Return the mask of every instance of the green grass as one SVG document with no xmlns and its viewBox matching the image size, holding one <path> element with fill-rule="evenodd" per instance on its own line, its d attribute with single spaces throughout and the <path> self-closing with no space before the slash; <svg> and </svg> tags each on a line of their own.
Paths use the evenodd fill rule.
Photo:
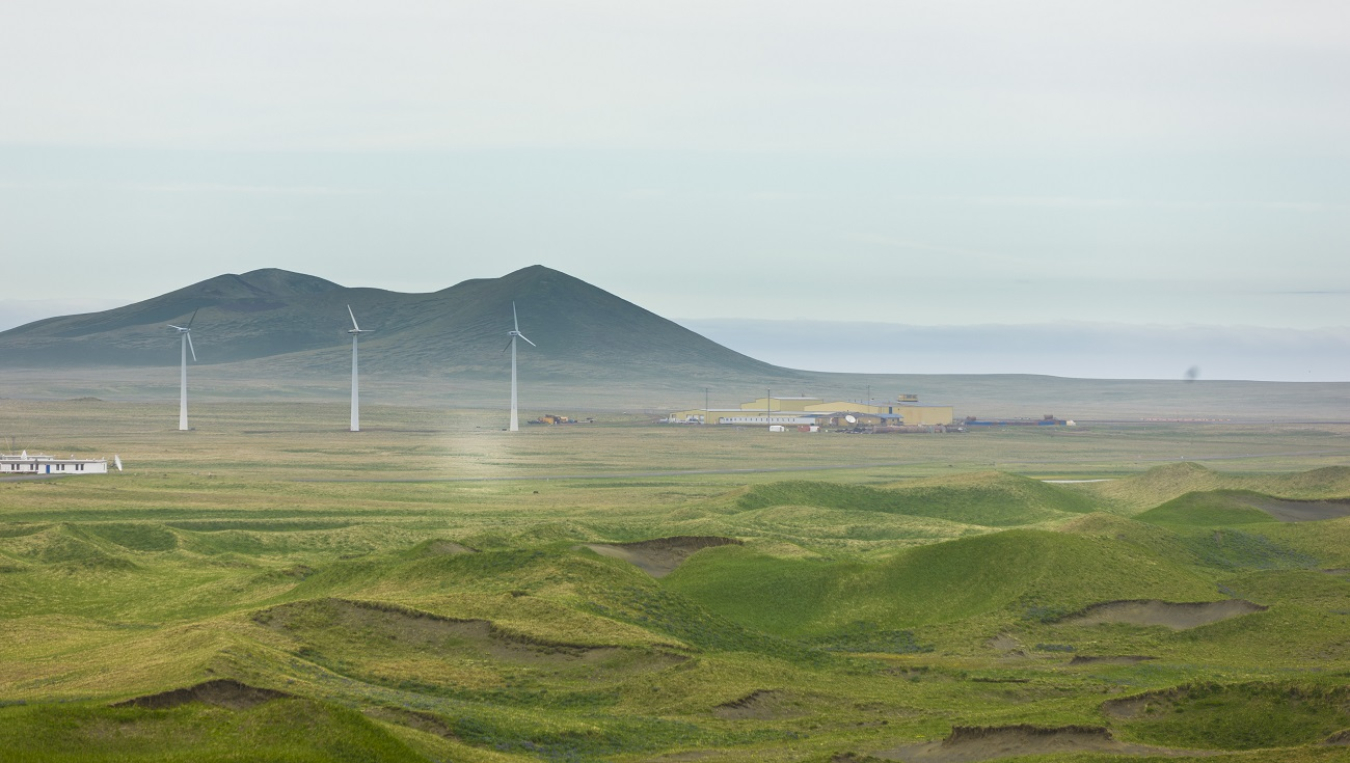
<svg viewBox="0 0 1350 763">
<path fill-rule="evenodd" d="M 786 482 L 755 486 L 736 500 L 736 505 L 745 511 L 778 506 L 805 506 L 923 517 L 966 524 L 1005 527 L 1026 525 L 1063 518 L 1067 515 L 1091 512 L 1095 507 L 1090 499 L 1063 487 L 1009 474 L 977 473 L 952 477 L 936 478 L 880 489 L 866 486 L 816 482 Z"/>
<path fill-rule="evenodd" d="M 1245 750 L 1291 747 L 1318 743 L 1333 733 L 1350 727 L 1350 691 L 1344 686 L 1293 685 L 1265 683 L 1236 685 L 1210 683 L 1183 687 L 1178 696 L 1161 698 L 1136 718 L 1123 724 L 1127 737 L 1149 744 L 1202 749 Z"/>
<path fill-rule="evenodd" d="M 1250 506 L 1244 499 L 1259 498 L 1260 494 L 1251 491 L 1218 490 L 1201 492 L 1190 492 L 1145 512 L 1135 515 L 1135 519 L 1152 524 L 1198 527 L 1230 527 L 1244 525 L 1277 522 L 1270 514 Z"/>
<path fill-rule="evenodd" d="M 1277 754 L 1291 760 L 1323 760 L 1315 740 L 1335 723 L 1333 687 L 1350 673 L 1350 572 L 1350 518 L 1300 523 L 1256 522 L 1242 501 L 1254 495 L 1313 500 L 1348 496 L 1345 427 L 1102 427 L 1069 432 L 1003 431 L 948 437 L 765 437 L 763 433 L 644 427 L 622 422 L 509 435 L 487 428 L 497 414 L 376 408 L 371 430 L 353 438 L 306 423 L 313 406 L 252 404 L 208 408 L 193 434 L 138 428 L 147 409 L 120 404 L 15 406 L 0 400 L 0 413 L 19 426 L 47 428 L 66 448 L 119 449 L 130 468 L 125 474 L 0 485 L 0 760 L 296 760 L 636 761 L 709 753 L 722 760 L 827 761 L 844 752 L 866 754 L 948 734 L 953 725 L 1109 725 L 1120 738 L 1271 754 L 1268 744 L 1294 745 Z M 1212 600 L 1245 597 L 1270 609 L 1182 632 L 1155 626 L 1067 624 L 1060 616 L 1112 599 Z M 110 703 L 221 677 L 296 695 L 243 711 L 192 703 L 169 711 L 110 708 Z M 719 534 L 745 543 L 700 550 L 662 580 L 580 545 L 674 536 Z M 1184 687 L 1208 687 L 1156 722 L 1103 719 L 1104 699 Z M 1137 455 L 1197 449 L 1244 458 L 1150 469 Z M 805 468 L 849 465 L 802 480 L 790 472 L 716 473 L 719 468 Z M 1153 661 L 1069 665 L 1071 657 L 1145 654 Z M 513 479 L 430 483 L 369 481 L 389 477 Z M 1265 737 L 1240 734 L 1263 714 L 1279 721 Z M 1045 485 L 1045 476 L 1121 479 L 1084 485 Z M 1288 704 L 1279 692 L 1291 688 L 1331 699 Z M 361 482 L 299 482 L 315 476 L 362 478 Z M 1305 459 L 1279 453 L 1334 451 Z"/>
<path fill-rule="evenodd" d="M 666 584 L 720 614 L 756 628 L 783 635 L 820 635 L 845 632 L 869 621 L 895 630 L 994 615 L 1006 620 L 1024 617 L 1042 619 L 1075 611 L 1089 604 L 1120 599 L 1157 598 L 1177 600 L 1208 600 L 1216 597 L 1212 583 L 1184 566 L 1125 543 L 1040 531 L 1012 530 L 994 534 L 951 541 L 908 550 L 881 562 L 778 559 L 742 547 L 725 547 L 703 551 L 669 577 Z"/>
<path fill-rule="evenodd" d="M 157 763 L 175 761 L 275 761 L 279 763 L 417 763 L 425 760 L 385 731 L 356 712 L 305 700 L 277 700 L 243 711 L 193 704 L 162 710 L 89 706 L 67 707 L 50 706 L 2 708 L 0 716 L 0 759 L 58 763 L 93 761 L 141 761 Z"/>
</svg>

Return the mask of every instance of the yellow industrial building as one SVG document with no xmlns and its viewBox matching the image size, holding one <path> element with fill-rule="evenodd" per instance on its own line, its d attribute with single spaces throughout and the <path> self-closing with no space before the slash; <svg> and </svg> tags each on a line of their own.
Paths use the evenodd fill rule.
<svg viewBox="0 0 1350 763">
<path fill-rule="evenodd" d="M 822 398 L 800 396 L 794 397 L 765 397 L 743 403 L 737 408 L 721 409 L 693 409 L 672 413 L 666 421 L 673 423 L 737 424 L 746 425 L 809 425 L 816 424 L 839 425 L 834 421 L 850 414 L 861 423 L 871 426 L 897 426 L 912 427 L 947 426 L 953 423 L 953 406 L 920 404 L 916 395 L 900 395 L 896 401 L 879 404 L 850 401 L 828 401 Z"/>
</svg>

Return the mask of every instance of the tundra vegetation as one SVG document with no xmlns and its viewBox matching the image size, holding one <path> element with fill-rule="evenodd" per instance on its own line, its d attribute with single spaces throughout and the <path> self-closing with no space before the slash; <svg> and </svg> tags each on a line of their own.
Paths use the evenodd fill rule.
<svg viewBox="0 0 1350 763">
<path fill-rule="evenodd" d="M 819 761 L 1103 760 L 1202 754 L 1221 761 L 1347 760 L 1350 708 L 1350 426 L 1337 424 L 1086 424 L 1078 428 L 1020 427 L 947 435 L 852 436 L 651 425 L 643 416 L 597 415 L 597 423 L 502 432 L 503 413 L 368 406 L 360 434 L 341 432 L 346 406 L 300 403 L 200 405 L 189 433 L 173 432 L 172 410 L 140 403 L 0 401 L 5 446 L 61 454 L 123 456 L 125 473 L 0 483 L 0 759 L 32 761 Z"/>
</svg>

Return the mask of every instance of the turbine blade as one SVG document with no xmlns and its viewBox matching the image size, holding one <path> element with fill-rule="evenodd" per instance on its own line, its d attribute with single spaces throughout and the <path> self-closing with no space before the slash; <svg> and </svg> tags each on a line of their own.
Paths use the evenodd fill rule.
<svg viewBox="0 0 1350 763">
<path fill-rule="evenodd" d="M 519 332 L 519 328 L 518 319 L 516 311 L 516 307 L 514 301 L 512 302 L 513 318 L 513 322 L 515 331 Z"/>
<path fill-rule="evenodd" d="M 199 309 L 194 309 L 194 312 L 191 317 L 188 323 L 186 328 L 190 328 L 192 324 Z"/>
<path fill-rule="evenodd" d="M 359 332 L 360 330 L 351 308 L 350 305 L 346 305 L 352 320 L 354 330 Z"/>
<path fill-rule="evenodd" d="M 511 347 L 514 342 L 515 337 L 513 335 L 508 341 L 508 342 L 501 352 L 504 352 Z"/>
<path fill-rule="evenodd" d="M 114 462 L 116 467 L 119 472 L 123 471 L 123 466 L 121 461 L 120 456 L 115 454 L 114 458 Z"/>
<path fill-rule="evenodd" d="M 185 331 L 186 329 L 177 325 L 169 324 L 168 327 L 173 328 L 180 331 Z"/>
<path fill-rule="evenodd" d="M 190 332 L 185 332 L 185 335 L 189 349 L 192 355 L 193 361 L 197 363 L 197 359 L 195 355 L 195 350 L 192 343 L 190 336 Z"/>
<path fill-rule="evenodd" d="M 538 346 L 522 334 L 518 333 L 517 332 L 517 336 L 528 343 L 532 346 Z"/>
</svg>

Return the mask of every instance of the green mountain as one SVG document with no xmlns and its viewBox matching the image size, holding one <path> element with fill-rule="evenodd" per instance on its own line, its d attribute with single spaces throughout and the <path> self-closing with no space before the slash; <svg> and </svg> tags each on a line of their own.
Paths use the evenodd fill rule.
<svg viewBox="0 0 1350 763">
<path fill-rule="evenodd" d="M 536 377 L 587 377 L 595 367 L 717 370 L 777 375 L 784 371 L 736 353 L 651 312 L 571 276 L 539 265 L 493 279 L 473 279 L 430 294 L 407 294 L 367 288 L 348 288 L 316 277 L 274 269 L 223 275 L 138 303 L 97 313 L 46 319 L 0 333 L 0 353 L 11 367 L 162 366 L 178 363 L 177 338 L 165 325 L 186 323 L 196 310 L 193 338 L 201 364 L 229 363 L 297 355 L 296 360 L 320 370 L 346 363 L 349 321 L 345 307 L 350 304 L 363 327 L 376 331 L 362 339 L 362 354 L 369 368 L 384 373 L 481 372 L 499 375 L 514 300 L 523 330 L 538 347 L 521 346 Z"/>
<path fill-rule="evenodd" d="M 362 373 L 368 402 L 500 405 L 510 366 L 504 351 L 514 300 L 523 332 L 538 346 L 520 346 L 522 381 L 529 407 L 672 410 L 702 406 L 706 386 L 711 386 L 713 407 L 739 404 L 772 389 L 773 393 L 860 400 L 869 388 L 883 399 L 900 392 L 919 394 L 925 402 L 955 404 L 959 416 L 1039 418 L 1048 412 L 1071 418 L 1203 417 L 1266 420 L 1281 418 L 1324 421 L 1330 412 L 1350 409 L 1350 384 L 1076 379 L 1028 375 L 857 374 L 781 368 L 736 352 L 628 301 L 559 271 L 536 265 L 497 278 L 469 280 L 437 292 L 413 294 L 343 286 L 320 278 L 276 269 L 220 276 L 138 303 L 96 313 L 49 318 L 0 333 L 0 397 L 96 397 L 119 399 L 155 399 L 176 394 L 179 339 L 166 324 L 186 322 L 196 312 L 193 335 L 198 361 L 191 374 L 196 401 L 282 398 L 341 399 L 350 363 L 347 304 L 370 333 L 361 338 Z M 878 345 L 878 353 L 903 353 L 906 348 Z"/>
</svg>

